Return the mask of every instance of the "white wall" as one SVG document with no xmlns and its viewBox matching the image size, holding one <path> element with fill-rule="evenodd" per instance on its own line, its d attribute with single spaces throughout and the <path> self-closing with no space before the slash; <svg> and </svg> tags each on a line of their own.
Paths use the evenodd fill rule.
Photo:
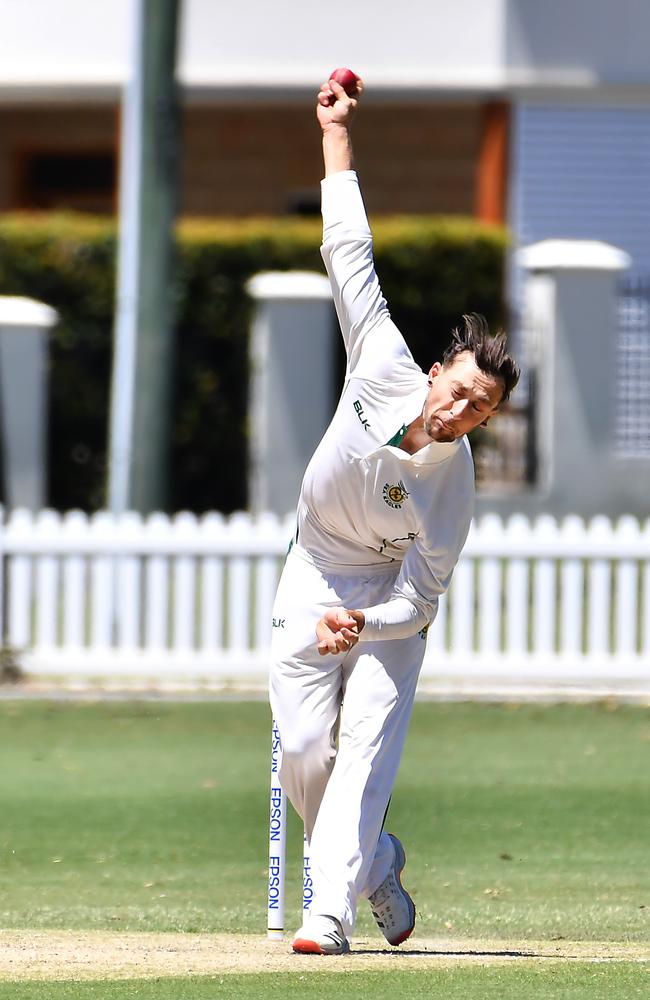
<svg viewBox="0 0 650 1000">
<path fill-rule="evenodd" d="M 358 0 L 353 5 L 347 0 L 283 0 L 225 4 L 212 0 L 184 0 L 180 52 L 180 78 L 191 87 L 221 90 L 280 87 L 302 91 L 313 88 L 335 65 L 348 64 L 364 75 L 372 91 L 501 90 L 520 84 L 629 84 L 650 86 L 650 60 L 645 56 L 650 29 L 650 4 L 643 0 L 439 0 Z M 53 98 L 83 86 L 90 93 L 113 92 L 125 78 L 128 62 L 130 0 L 3 0 L 0 39 L 0 99 L 9 100 L 39 92 Z"/>
<path fill-rule="evenodd" d="M 333 0 L 325 6 L 320 0 L 255 0 L 249 3 L 222 4 L 214 0 L 183 0 L 180 54 L 180 77 L 189 85 L 217 87 L 252 86 L 314 87 L 335 65 L 353 65 L 372 83 L 403 86 L 493 85 L 498 79 L 502 58 L 502 28 L 504 0 L 408 0 L 403 0 L 397 12 L 391 0 L 364 0 L 353 5 L 345 0 Z M 3 0 L 3 21 L 0 36 L 0 87 L 46 83 L 65 84 L 116 85 L 124 79 L 128 57 L 130 0 Z"/>
<path fill-rule="evenodd" d="M 0 90 L 13 85 L 18 87 L 42 84 L 114 84 L 123 80 L 128 60 L 128 18 L 131 0 L 13 0 L 2 0 L 2 21 L 0 31 Z"/>
<path fill-rule="evenodd" d="M 366 78 L 369 85 L 408 87 L 491 86 L 501 79 L 504 0 L 403 0 L 398 6 L 391 0 L 333 0 L 325 4 L 320 0 L 281 0 L 274 4 L 261 0 L 251 4 L 231 5 L 226 19 L 214 18 L 215 0 L 188 0 L 183 50 L 183 67 L 187 81 L 214 84 L 229 82 L 247 84 L 312 85 L 320 83 L 326 73 L 338 65 L 349 65 Z"/>
<path fill-rule="evenodd" d="M 647 84 L 650 80 L 650 61 L 648 57 L 648 40 L 650 36 L 650 3 L 645 0 L 529 0 L 507 0 L 505 19 L 507 25 L 506 56 L 510 82 L 539 84 L 562 80 L 579 85 L 609 84 L 614 85 Z"/>
</svg>

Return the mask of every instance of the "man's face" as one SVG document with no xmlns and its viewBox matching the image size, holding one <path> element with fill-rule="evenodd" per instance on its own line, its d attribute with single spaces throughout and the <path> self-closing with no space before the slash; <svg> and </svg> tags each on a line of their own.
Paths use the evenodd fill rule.
<svg viewBox="0 0 650 1000">
<path fill-rule="evenodd" d="M 452 362 L 446 365 L 436 362 L 429 371 L 430 386 L 424 408 L 424 429 L 432 440 L 440 442 L 450 442 L 469 432 L 481 424 L 485 424 L 498 409 L 504 389 L 503 380 L 487 374 L 477 366 L 473 353 L 466 351 L 454 357 Z"/>
</svg>

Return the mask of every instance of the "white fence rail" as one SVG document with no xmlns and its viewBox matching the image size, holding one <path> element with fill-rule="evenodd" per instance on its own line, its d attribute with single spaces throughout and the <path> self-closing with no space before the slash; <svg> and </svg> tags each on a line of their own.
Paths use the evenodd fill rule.
<svg viewBox="0 0 650 1000">
<path fill-rule="evenodd" d="M 266 673 L 273 595 L 294 523 L 267 515 L 254 520 L 247 515 L 152 515 L 144 520 L 132 512 L 116 520 L 104 511 L 89 517 L 77 511 L 62 516 L 48 509 L 36 515 L 15 510 L 0 528 L 1 585 L 0 613 L 3 644 L 15 651 L 28 674 L 94 679 L 145 678 L 206 683 L 262 679 Z M 575 516 L 559 523 L 547 516 L 532 522 L 518 514 L 506 522 L 490 514 L 474 524 L 450 589 L 429 632 L 422 684 L 466 693 L 534 682 L 557 690 L 574 683 L 609 691 L 650 690 L 650 524 L 623 517 L 616 525 L 602 516 L 587 523 Z"/>
</svg>

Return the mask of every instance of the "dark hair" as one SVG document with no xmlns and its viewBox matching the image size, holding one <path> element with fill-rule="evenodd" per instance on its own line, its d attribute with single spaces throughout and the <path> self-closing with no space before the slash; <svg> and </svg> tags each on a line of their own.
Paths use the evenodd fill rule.
<svg viewBox="0 0 650 1000">
<path fill-rule="evenodd" d="M 478 367 L 485 373 L 503 381 L 504 389 L 501 402 L 506 401 L 519 380 L 520 370 L 513 358 L 507 353 L 507 338 L 505 332 L 501 331 L 494 335 L 491 334 L 485 317 L 477 313 L 463 315 L 463 325 L 452 330 L 452 340 L 443 355 L 443 365 L 450 367 L 459 354 L 469 352 L 473 354 Z"/>
</svg>

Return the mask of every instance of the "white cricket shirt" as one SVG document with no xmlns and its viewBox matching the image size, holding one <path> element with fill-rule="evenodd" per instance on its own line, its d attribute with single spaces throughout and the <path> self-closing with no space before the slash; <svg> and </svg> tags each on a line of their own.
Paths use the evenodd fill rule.
<svg viewBox="0 0 650 1000">
<path fill-rule="evenodd" d="M 371 573 L 402 563 L 388 602 L 364 610 L 367 622 L 360 639 L 396 638 L 414 634 L 434 619 L 439 595 L 446 590 L 469 529 L 474 501 L 474 468 L 467 438 L 448 443 L 431 442 L 412 456 L 397 446 L 407 427 L 421 412 L 428 392 L 427 378 L 415 361 L 390 315 L 374 268 L 371 234 L 355 171 L 343 171 L 322 181 L 323 239 L 322 254 L 329 276 L 348 359 L 344 386 L 337 410 L 305 473 L 298 506 L 298 545 L 321 570 L 339 574 Z"/>
</svg>

